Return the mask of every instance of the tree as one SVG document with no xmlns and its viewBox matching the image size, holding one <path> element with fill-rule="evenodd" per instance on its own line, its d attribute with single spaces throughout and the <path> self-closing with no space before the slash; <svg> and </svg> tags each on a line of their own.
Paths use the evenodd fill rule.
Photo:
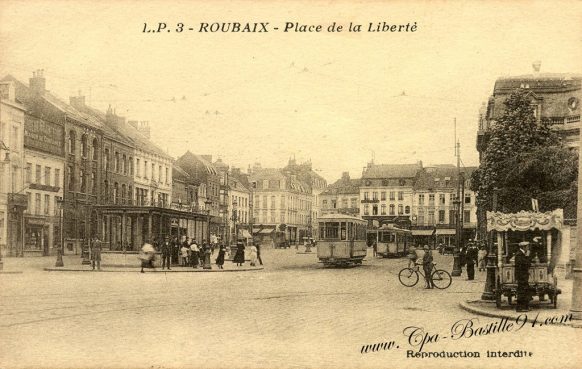
<svg viewBox="0 0 582 369">
<path fill-rule="evenodd" d="M 497 210 L 512 212 L 531 209 L 531 198 L 537 198 L 542 212 L 563 207 L 566 218 L 576 218 L 577 186 L 577 165 L 578 155 L 563 146 L 560 139 L 547 122 L 536 120 L 528 95 L 522 90 L 516 90 L 505 102 L 505 111 L 490 131 L 490 139 L 481 161 L 480 167 L 472 174 L 471 189 L 478 193 L 477 204 L 482 210 L 493 210 L 493 194 L 497 193 Z"/>
</svg>

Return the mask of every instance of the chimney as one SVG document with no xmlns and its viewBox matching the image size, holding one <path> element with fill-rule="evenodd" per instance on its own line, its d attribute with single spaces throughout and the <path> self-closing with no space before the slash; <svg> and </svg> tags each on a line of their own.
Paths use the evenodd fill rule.
<svg viewBox="0 0 582 369">
<path fill-rule="evenodd" d="M 38 70 L 33 72 L 33 77 L 29 79 L 29 84 L 30 88 L 34 94 L 41 95 L 46 91 L 46 81 L 44 77 L 44 70 L 40 69 Z"/>
<path fill-rule="evenodd" d="M 342 175 L 342 180 L 347 181 L 351 180 L 350 179 L 350 177 L 349 172 L 343 172 Z"/>
<path fill-rule="evenodd" d="M 151 137 L 151 133 L 149 123 L 148 121 L 140 121 L 138 126 L 137 129 L 138 131 L 148 139 L 152 138 Z"/>
<path fill-rule="evenodd" d="M 81 91 L 79 91 L 79 95 L 77 96 L 71 96 L 70 99 L 70 105 L 77 109 L 81 110 L 85 108 L 86 107 L 85 102 L 85 96 L 83 96 L 81 95 Z"/>
<path fill-rule="evenodd" d="M 13 82 L 11 81 L 0 82 L 0 97 L 1 99 L 10 101 L 14 102 L 15 100 L 15 87 Z"/>
</svg>

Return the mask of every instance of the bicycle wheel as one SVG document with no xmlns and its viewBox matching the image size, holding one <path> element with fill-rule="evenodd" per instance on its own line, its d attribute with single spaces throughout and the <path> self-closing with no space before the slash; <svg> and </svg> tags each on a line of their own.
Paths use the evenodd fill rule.
<svg viewBox="0 0 582 369">
<path fill-rule="evenodd" d="M 442 270 L 435 270 L 431 275 L 434 286 L 439 289 L 445 289 L 449 287 L 451 285 L 452 281 L 451 275 L 446 271 Z"/>
<path fill-rule="evenodd" d="M 398 276 L 401 284 L 407 287 L 411 287 L 415 286 L 418 282 L 419 278 L 418 272 L 415 270 L 411 268 L 405 268 L 400 271 Z"/>
</svg>

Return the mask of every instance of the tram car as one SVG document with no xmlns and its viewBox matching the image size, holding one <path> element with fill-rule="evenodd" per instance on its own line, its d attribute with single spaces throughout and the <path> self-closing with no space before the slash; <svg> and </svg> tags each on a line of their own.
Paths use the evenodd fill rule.
<svg viewBox="0 0 582 369">
<path fill-rule="evenodd" d="M 320 262 L 327 266 L 348 266 L 361 264 L 367 253 L 366 238 L 367 222 L 361 218 L 343 214 L 329 214 L 318 218 L 319 233 L 317 241 L 317 255 Z"/>
<path fill-rule="evenodd" d="M 367 235 L 368 242 L 374 243 L 375 242 L 377 246 L 377 255 L 385 258 L 390 257 L 400 257 L 406 255 L 410 246 L 412 243 L 412 234 L 410 230 L 402 229 L 390 224 L 385 224 L 379 228 L 367 231 L 368 237 Z"/>
</svg>

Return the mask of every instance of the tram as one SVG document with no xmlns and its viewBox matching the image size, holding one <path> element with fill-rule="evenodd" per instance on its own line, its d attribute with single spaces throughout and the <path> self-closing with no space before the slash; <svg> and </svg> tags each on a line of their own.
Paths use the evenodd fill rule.
<svg viewBox="0 0 582 369">
<path fill-rule="evenodd" d="M 385 258 L 388 257 L 398 257 L 406 255 L 409 247 L 412 243 L 412 234 L 410 230 L 402 229 L 390 224 L 385 224 L 379 228 L 367 231 L 367 240 L 372 243 L 376 242 L 377 248 L 377 255 Z"/>
<path fill-rule="evenodd" d="M 320 261 L 325 266 L 348 266 L 361 264 L 367 253 L 366 238 L 367 221 L 358 217 L 342 214 L 328 214 L 318 218 L 319 231 L 317 243 L 317 255 Z"/>
</svg>

